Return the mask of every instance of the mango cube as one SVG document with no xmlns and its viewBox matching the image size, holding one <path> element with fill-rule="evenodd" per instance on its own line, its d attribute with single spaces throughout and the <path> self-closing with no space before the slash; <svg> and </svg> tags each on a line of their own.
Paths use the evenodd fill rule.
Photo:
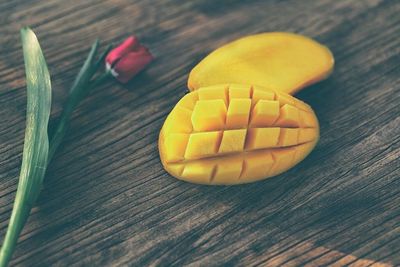
<svg viewBox="0 0 400 267">
<path fill-rule="evenodd" d="M 295 107 L 291 105 L 287 104 L 284 104 L 280 109 L 280 115 L 278 119 L 275 123 L 274 125 L 276 126 L 285 127 L 299 127 L 299 110 Z"/>
<path fill-rule="evenodd" d="M 222 140 L 219 149 L 219 153 L 224 153 L 239 152 L 244 150 L 244 147 L 247 129 L 238 129 L 236 130 L 227 130 L 223 132 Z"/>
<path fill-rule="evenodd" d="M 284 147 L 288 146 L 292 146 L 298 144 L 298 139 L 299 129 L 291 128 L 281 128 L 280 136 L 279 141 L 279 146 Z"/>
<path fill-rule="evenodd" d="M 232 99 L 230 102 L 227 113 L 226 122 L 226 126 L 228 129 L 247 128 L 250 113 L 251 103 L 251 99 Z"/>
<path fill-rule="evenodd" d="M 216 131 L 212 132 L 208 132 L 192 133 L 189 138 L 187 145 L 185 156 L 186 159 L 193 159 L 205 157 L 212 156 L 217 153 L 219 144 L 221 139 L 222 132 Z"/>
<path fill-rule="evenodd" d="M 251 93 L 251 89 L 252 87 L 248 85 L 244 85 L 234 84 L 229 87 L 229 99 L 231 100 L 235 98 L 250 98 Z"/>
<path fill-rule="evenodd" d="M 240 180 L 244 182 L 249 182 L 255 180 L 260 179 L 267 176 L 274 163 L 274 160 L 270 152 L 266 151 L 259 151 L 248 155 L 245 160 L 244 169 L 242 174 Z"/>
<path fill-rule="evenodd" d="M 223 99 L 216 99 L 212 100 L 199 100 L 196 104 L 193 111 L 191 119 L 192 124 L 195 131 L 209 131 L 214 130 L 223 129 L 225 124 L 225 119 L 227 110 Z"/>
<path fill-rule="evenodd" d="M 188 134 L 175 133 L 168 135 L 165 140 L 165 145 L 166 161 L 169 162 L 174 162 L 182 160 L 184 160 L 185 156 L 186 146 L 188 142 L 189 136 L 189 134 Z"/>
<path fill-rule="evenodd" d="M 216 90 L 217 87 L 220 88 L 220 86 L 209 86 L 198 92 L 199 96 L 199 100 L 204 100 L 221 99 L 223 100 L 226 106 L 228 106 L 228 97 L 227 90 L 228 88 L 223 89 L 225 90 Z"/>
<path fill-rule="evenodd" d="M 278 145 L 279 138 L 280 132 L 281 129 L 277 127 L 273 128 L 252 128 L 248 130 L 248 135 L 247 139 L 246 150 L 253 150 L 267 148 L 277 147 Z"/>
<path fill-rule="evenodd" d="M 230 182 L 230 181 L 239 179 L 242 169 L 243 160 L 242 158 L 237 156 L 232 156 L 234 157 L 228 157 L 221 159 L 220 158 L 217 162 L 216 172 L 214 177 L 213 178 L 213 183 L 221 184 L 225 184 Z"/>
<path fill-rule="evenodd" d="M 265 127 L 272 126 L 274 122 L 278 119 L 280 111 L 279 101 L 263 100 L 263 99 L 258 101 L 253 110 L 251 115 L 251 119 L 250 126 L 253 127 Z"/>
</svg>

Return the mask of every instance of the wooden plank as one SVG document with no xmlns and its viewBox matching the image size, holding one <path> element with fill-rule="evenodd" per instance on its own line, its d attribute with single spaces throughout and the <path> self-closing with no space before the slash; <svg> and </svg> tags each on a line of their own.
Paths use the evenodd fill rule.
<svg viewBox="0 0 400 267">
<path fill-rule="evenodd" d="M 24 131 L 26 99 L 22 55 L 18 30 L 23 25 L 31 25 L 38 35 L 50 68 L 54 90 L 53 120 L 57 117 L 68 90 L 93 40 L 98 37 L 104 41 L 102 47 L 111 42 L 117 42 L 133 32 L 156 54 L 157 59 L 147 71 L 125 86 L 110 82 L 97 89 L 75 112 L 71 128 L 64 144 L 50 167 L 43 192 L 24 230 L 12 263 L 16 266 L 49 266 L 200 265 L 302 265 L 315 266 L 331 264 L 335 266 L 400 265 L 400 178 L 400 88 L 400 4 L 396 1 L 367 0 L 363 1 L 293 1 L 245 1 L 231 0 L 224 2 L 198 0 L 185 3 L 174 1 L 47 1 L 4 1 L 0 3 L 0 152 L 0 236 L 4 236 L 11 210 L 19 173 Z M 247 34 L 277 30 L 294 31 L 317 39 L 330 47 L 336 57 L 336 70 L 328 80 L 302 91 L 297 96 L 314 107 L 321 124 L 321 139 L 315 150 L 305 161 L 285 174 L 259 183 L 232 187 L 212 187 L 193 185 L 175 180 L 163 170 L 158 157 L 157 142 L 158 132 L 166 116 L 175 104 L 186 92 L 186 82 L 189 71 L 205 55 L 222 44 Z"/>
</svg>

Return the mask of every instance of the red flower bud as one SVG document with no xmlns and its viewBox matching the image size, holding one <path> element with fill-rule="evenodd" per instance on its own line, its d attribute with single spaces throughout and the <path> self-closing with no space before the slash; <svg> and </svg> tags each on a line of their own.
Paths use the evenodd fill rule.
<svg viewBox="0 0 400 267">
<path fill-rule="evenodd" d="M 105 60 L 106 62 L 106 69 L 118 80 L 123 83 L 127 82 L 132 78 L 139 72 L 145 68 L 154 58 L 147 48 L 140 44 L 138 40 L 135 36 L 130 36 L 132 37 L 127 38 L 124 42 L 117 47 L 111 50 L 108 54 Z"/>
</svg>

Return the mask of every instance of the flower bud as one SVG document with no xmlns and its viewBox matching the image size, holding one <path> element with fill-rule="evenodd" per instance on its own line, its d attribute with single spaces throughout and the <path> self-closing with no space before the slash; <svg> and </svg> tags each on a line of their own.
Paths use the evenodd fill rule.
<svg viewBox="0 0 400 267">
<path fill-rule="evenodd" d="M 106 62 L 106 68 L 119 82 L 126 83 L 147 66 L 154 58 L 150 52 L 145 46 L 141 45 L 137 38 L 134 36 L 130 36 L 132 37 L 127 38 L 124 42 L 109 52 L 105 60 Z"/>
</svg>

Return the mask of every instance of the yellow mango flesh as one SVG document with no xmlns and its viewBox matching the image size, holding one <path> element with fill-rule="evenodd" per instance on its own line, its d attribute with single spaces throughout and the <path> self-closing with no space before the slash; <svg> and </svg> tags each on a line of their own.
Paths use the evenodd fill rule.
<svg viewBox="0 0 400 267">
<path fill-rule="evenodd" d="M 167 118 L 160 133 L 159 142 L 160 158 L 165 169 L 174 177 L 190 182 L 204 184 L 235 184 L 248 183 L 277 175 L 291 168 L 305 158 L 315 146 L 319 138 L 319 128 L 318 121 L 311 107 L 299 100 L 285 93 L 255 86 L 231 84 L 229 85 L 216 85 L 199 89 L 184 96 L 177 104 Z"/>
<path fill-rule="evenodd" d="M 309 85 L 317 82 L 327 77 L 332 72 L 334 64 L 334 59 L 332 54 L 328 48 L 309 38 L 297 34 L 280 32 L 273 32 L 254 35 L 242 38 L 227 44 L 214 51 L 206 57 L 197 65 L 192 70 L 189 76 L 188 82 L 188 86 L 191 91 L 204 87 L 216 84 L 234 83 L 259 85 L 267 89 L 273 89 L 292 94 Z"/>
</svg>

